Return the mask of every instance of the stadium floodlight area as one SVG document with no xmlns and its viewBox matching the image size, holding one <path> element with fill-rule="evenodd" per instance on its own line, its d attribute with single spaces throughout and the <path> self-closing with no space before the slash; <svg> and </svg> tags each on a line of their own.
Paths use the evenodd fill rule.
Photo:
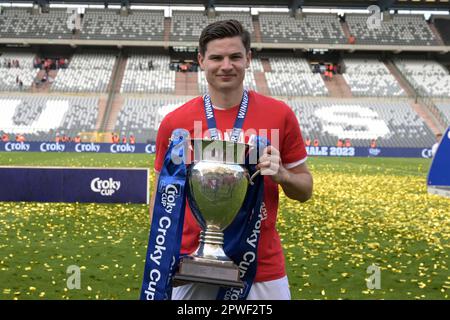
<svg viewBox="0 0 450 320">
<path fill-rule="evenodd" d="M 33 62 L 35 55 L 31 53 L 7 53 L 1 54 L 0 52 L 0 91 L 14 91 L 27 90 L 31 88 L 32 84 L 38 73 L 39 69 L 33 67 Z M 18 61 L 19 66 L 13 66 L 13 61 Z M 19 85 L 19 81 L 22 81 L 22 86 Z"/>
<path fill-rule="evenodd" d="M 291 16 L 287 13 L 259 13 L 259 19 L 261 31 L 262 42 L 273 43 L 318 43 L 345 44 L 347 40 L 337 15 L 317 14 L 306 14 L 301 18 L 297 19 Z"/>
<path fill-rule="evenodd" d="M 177 41 L 198 42 L 201 32 L 206 25 L 215 21 L 230 19 L 235 19 L 241 22 L 246 29 L 252 34 L 254 33 L 254 29 L 251 15 L 249 13 L 239 12 L 218 12 L 214 18 L 209 18 L 204 12 L 186 11 L 173 11 L 171 22 L 171 30 L 170 41 Z"/>
<path fill-rule="evenodd" d="M 424 94 L 435 97 L 450 97 L 450 74 L 447 69 L 436 61 L 422 60 L 397 59 L 393 61 L 403 74 L 404 74 L 414 87 L 418 90 L 420 94 Z"/>
<path fill-rule="evenodd" d="M 59 39 L 71 39 L 73 35 L 72 30 L 68 28 L 69 13 L 64 9 L 53 9 L 49 12 L 35 15 L 31 13 L 31 9 L 17 8 L 5 8 L 0 20 L 0 38 L 36 38 Z"/>
<path fill-rule="evenodd" d="M 350 32 L 356 39 L 356 44 L 393 45 L 438 45 L 437 39 L 430 28 L 422 15 L 392 15 L 390 20 L 382 20 L 380 28 L 369 28 L 368 23 L 369 15 L 365 14 L 350 14 L 346 16 L 346 21 Z"/>
<path fill-rule="evenodd" d="M 170 60 L 170 56 L 166 55 L 143 55 L 132 54 L 128 58 L 125 72 L 120 91 L 125 92 L 152 93 L 175 93 L 175 87 L 176 71 L 169 69 Z M 149 67 L 149 63 L 151 63 L 151 68 Z"/>
<path fill-rule="evenodd" d="M 82 54 L 75 54 L 69 64 L 68 68 L 59 70 L 54 82 L 52 85 L 52 90 L 60 92 L 105 92 L 112 76 L 112 71 L 116 60 L 116 56 L 112 54 L 92 53 L 86 53 Z"/>
<path fill-rule="evenodd" d="M 378 146 L 385 147 L 392 147 L 429 148 L 435 141 L 434 135 L 419 116 L 407 102 L 395 102 L 378 99 L 371 101 L 364 100 L 358 102 L 353 99 L 344 102 L 303 100 L 293 99 L 288 102 L 298 117 L 304 137 L 312 139 L 319 138 L 321 145 L 336 145 L 337 139 L 351 139 L 352 146 L 368 147 L 372 139 L 377 139 Z"/>
<path fill-rule="evenodd" d="M 98 117 L 98 105 L 99 99 L 95 97 L 38 96 L 32 95 L 25 96 L 16 96 L 9 98 L 0 98 L 1 113 L 0 122 L 0 130 L 9 134 L 12 138 L 17 134 L 25 134 L 27 141 L 54 141 L 56 133 L 63 134 L 73 137 L 84 131 L 94 131 L 96 122 Z"/>
<path fill-rule="evenodd" d="M 280 58 L 269 59 L 272 71 L 265 73 L 267 84 L 271 94 L 275 96 L 323 96 L 328 95 L 328 90 L 326 87 L 321 75 L 312 73 L 311 68 L 306 59 L 280 57 Z"/>
<path fill-rule="evenodd" d="M 406 94 L 395 78 L 384 64 L 384 63 L 375 59 L 344 59 L 345 72 L 343 76 L 350 87 L 351 91 L 354 96 L 405 96 Z"/>
<path fill-rule="evenodd" d="M 177 108 L 190 99 L 189 97 L 179 97 L 163 97 L 141 98 L 127 98 L 122 108 L 119 112 L 115 126 L 114 131 L 127 136 L 134 135 L 137 142 L 156 141 L 156 134 L 160 124 L 165 115 Z"/>
<path fill-rule="evenodd" d="M 80 39 L 125 40 L 136 40 L 163 41 L 164 37 L 164 10 L 153 11 L 147 10 L 132 10 L 129 15 L 125 16 L 120 15 L 119 10 L 93 9 L 88 9 L 85 13 L 82 23 Z"/>
</svg>

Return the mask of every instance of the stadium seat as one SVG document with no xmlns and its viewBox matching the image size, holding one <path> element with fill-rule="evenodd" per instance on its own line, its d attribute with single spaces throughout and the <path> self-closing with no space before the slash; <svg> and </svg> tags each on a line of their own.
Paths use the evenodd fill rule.
<svg viewBox="0 0 450 320">
<path fill-rule="evenodd" d="M 137 141 L 145 142 L 149 140 L 154 141 L 156 140 L 156 133 L 159 127 L 161 121 L 166 114 L 185 103 L 190 98 L 186 97 L 175 97 L 173 98 L 156 97 L 152 98 L 127 98 L 123 106 L 118 115 L 114 130 L 115 131 L 127 136 L 134 135 Z"/>
<path fill-rule="evenodd" d="M 163 41 L 164 35 L 164 10 L 132 10 L 128 16 L 124 16 L 120 15 L 118 10 L 88 9 L 85 13 L 82 23 L 82 30 L 79 38 L 91 40 L 101 39 L 108 40 L 135 40 L 158 41 Z"/>
<path fill-rule="evenodd" d="M 419 93 L 423 95 L 429 95 L 435 97 L 450 97 L 450 75 L 449 71 L 436 61 L 421 60 L 397 59 L 393 61 L 403 74 L 404 74 Z"/>
<path fill-rule="evenodd" d="M 435 36 L 422 15 L 392 15 L 391 19 L 382 21 L 380 28 L 368 28 L 369 15 L 365 14 L 346 14 L 345 17 L 350 32 L 356 39 L 356 44 L 391 45 L 436 45 L 438 44 Z"/>
<path fill-rule="evenodd" d="M 173 11 L 171 22 L 171 30 L 170 41 L 183 41 L 198 42 L 202 30 L 206 25 L 215 21 L 231 19 L 235 19 L 241 22 L 246 29 L 252 34 L 254 30 L 252 19 L 250 13 L 234 12 L 217 12 L 217 16 L 214 18 L 209 18 L 204 12 L 192 11 Z"/>
<path fill-rule="evenodd" d="M 7 52 L 9 53 L 0 54 L 0 91 L 12 91 L 27 90 L 31 88 L 32 84 L 38 73 L 39 69 L 33 67 L 33 62 L 35 55 L 31 53 L 17 53 Z M 8 62 L 11 62 L 13 60 L 17 60 L 19 63 L 19 68 L 13 67 L 8 68 Z M 21 88 L 15 80 L 21 80 L 23 84 Z"/>
<path fill-rule="evenodd" d="M 271 71 L 265 73 L 267 84 L 271 94 L 277 96 L 319 96 L 328 95 L 328 91 L 320 74 L 313 74 L 309 65 L 305 59 L 278 57 L 270 59 Z"/>
<path fill-rule="evenodd" d="M 112 71 L 116 60 L 116 56 L 111 54 L 91 53 L 80 54 L 82 53 L 74 55 L 67 69 L 60 69 L 56 78 L 52 86 L 52 91 L 67 92 L 105 92 L 112 76 Z"/>
<path fill-rule="evenodd" d="M 58 39 L 68 39 L 72 38 L 72 31 L 67 26 L 67 22 L 69 19 L 69 14 L 66 9 L 59 9 L 53 8 L 47 13 L 43 13 L 36 15 L 31 14 L 29 8 L 5 8 L 0 20 L 0 38 L 35 38 Z"/>
<path fill-rule="evenodd" d="M 137 55 L 133 54 L 128 58 L 125 72 L 121 87 L 121 92 L 131 92 L 154 93 L 175 93 L 175 85 L 176 71 L 169 70 L 170 56 L 158 55 Z M 150 59 L 152 62 L 153 68 L 151 71 L 148 66 Z"/>
<path fill-rule="evenodd" d="M 380 147 L 430 147 L 434 142 L 434 135 L 419 116 L 415 112 L 407 102 L 395 102 L 381 99 L 356 101 L 355 99 L 343 100 L 338 102 L 330 101 L 299 100 L 294 99 L 286 102 L 291 106 L 298 117 L 304 138 L 319 138 L 322 145 L 335 145 L 338 139 L 351 139 L 353 146 L 368 147 L 372 138 L 376 138 Z"/>
<path fill-rule="evenodd" d="M 355 96 L 378 96 L 382 97 L 389 96 L 404 96 L 406 95 L 404 91 L 400 86 L 397 81 L 384 64 L 384 63 L 374 59 L 343 59 L 345 72 L 343 75 L 346 81 L 349 85 L 352 93 Z"/>
<path fill-rule="evenodd" d="M 89 131 L 94 131 L 98 115 L 98 103 L 99 99 L 96 97 L 83 97 L 28 95 L 22 97 L 22 95 L 9 98 L 0 98 L 0 102 L 2 117 L 0 117 L 0 128 L 12 136 L 18 133 L 25 134 L 27 141 L 51 141 L 55 139 L 55 134 L 58 133 L 74 137 L 80 132 Z"/>
<path fill-rule="evenodd" d="M 346 43 L 346 39 L 337 15 L 317 14 L 305 14 L 303 18 L 299 19 L 292 17 L 287 13 L 259 13 L 259 20 L 261 31 L 262 42 L 275 43 L 326 43 L 341 44 Z"/>
</svg>

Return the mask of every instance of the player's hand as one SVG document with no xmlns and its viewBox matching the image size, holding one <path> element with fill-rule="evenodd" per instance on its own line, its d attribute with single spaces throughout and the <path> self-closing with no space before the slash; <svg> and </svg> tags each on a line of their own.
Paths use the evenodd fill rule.
<svg viewBox="0 0 450 320">
<path fill-rule="evenodd" d="M 283 183 L 287 178 L 288 173 L 286 169 L 282 165 L 281 160 L 280 153 L 275 147 L 271 146 L 267 146 L 263 151 L 263 155 L 259 159 L 258 163 L 257 168 L 261 170 L 261 175 L 266 175 L 270 176 L 273 181 L 279 184 Z"/>
</svg>

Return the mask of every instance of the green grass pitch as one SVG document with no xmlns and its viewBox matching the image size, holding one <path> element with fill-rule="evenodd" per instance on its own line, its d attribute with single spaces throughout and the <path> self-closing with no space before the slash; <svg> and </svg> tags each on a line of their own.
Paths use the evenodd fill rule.
<svg viewBox="0 0 450 320">
<path fill-rule="evenodd" d="M 278 228 L 284 248 L 288 275 L 293 299 L 448 299 L 450 284 L 449 268 L 450 199 L 426 194 L 426 176 L 431 161 L 422 159 L 355 158 L 351 159 L 309 157 L 308 165 L 314 176 L 314 197 L 306 203 L 300 204 L 281 195 Z M 137 299 L 139 295 L 149 231 L 149 213 L 146 205 L 16 203 L 0 202 L 0 300 L 9 299 Z M 146 155 L 130 155 L 50 153 L 0 153 L 0 165 L 94 167 L 153 167 L 154 156 Z M 81 267 L 81 289 L 67 289 L 67 268 L 72 265 Z M 366 282 L 373 274 L 367 272 L 367 268 L 374 264 L 380 268 L 380 289 L 369 289 Z"/>
</svg>

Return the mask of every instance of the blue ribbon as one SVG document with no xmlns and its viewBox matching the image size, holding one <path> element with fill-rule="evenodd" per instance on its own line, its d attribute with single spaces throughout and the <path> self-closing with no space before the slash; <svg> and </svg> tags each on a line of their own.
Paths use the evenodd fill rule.
<svg viewBox="0 0 450 320">
<path fill-rule="evenodd" d="M 147 251 L 142 287 L 140 297 L 141 300 L 167 300 L 171 298 L 172 288 L 172 278 L 178 265 L 185 211 L 185 192 L 186 178 L 185 153 L 187 141 L 184 130 L 174 131 L 171 142 L 165 157 L 164 164 L 160 173 L 156 195 L 152 221 Z"/>
<path fill-rule="evenodd" d="M 152 222 L 147 251 L 142 288 L 140 298 L 142 300 L 166 300 L 171 298 L 172 290 L 172 279 L 179 264 L 186 200 L 188 194 L 185 159 L 187 150 L 187 136 L 185 131 L 177 128 L 172 136 L 172 141 L 165 156 L 164 164 L 161 171 L 157 189 Z M 236 299 L 246 299 L 251 288 L 257 269 L 257 251 L 259 240 L 261 221 L 261 208 L 264 186 L 262 176 L 257 176 L 254 185 L 249 185 L 244 203 L 234 220 L 224 231 L 224 252 L 240 267 L 240 277 L 246 286 L 242 289 L 230 288 L 220 288 L 216 298 L 221 300 Z M 257 152 L 259 158 L 262 150 L 268 142 L 262 138 L 257 137 L 257 147 L 251 152 Z M 256 171 L 256 165 L 248 163 L 250 153 L 246 158 L 246 166 L 251 176 Z M 194 214 L 200 214 L 197 208 L 191 208 Z"/>
</svg>

